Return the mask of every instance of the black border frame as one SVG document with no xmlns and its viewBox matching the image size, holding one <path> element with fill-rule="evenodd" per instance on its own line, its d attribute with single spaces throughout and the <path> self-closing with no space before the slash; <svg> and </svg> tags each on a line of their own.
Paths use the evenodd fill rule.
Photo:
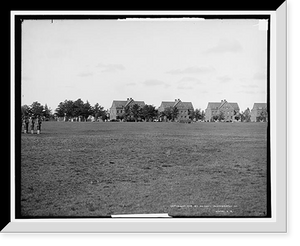
<svg viewBox="0 0 300 246">
<path fill-rule="evenodd" d="M 21 131 L 20 133 L 21 123 L 19 120 L 21 113 L 21 68 L 21 47 L 22 41 L 21 32 L 21 28 L 23 20 L 84 20 L 91 19 L 95 20 L 137 18 L 194 18 L 217 19 L 268 19 L 267 44 L 267 96 L 268 118 L 270 119 L 270 35 L 271 15 L 221 15 L 191 15 L 187 14 L 179 15 L 175 14 L 159 15 L 155 14 L 147 15 L 124 14 L 116 15 L 91 15 L 85 14 L 83 15 L 21 15 L 15 16 L 15 116 L 16 114 L 15 123 L 15 188 L 16 186 L 15 195 L 15 219 L 78 219 L 82 218 L 86 219 L 101 218 L 111 218 L 110 216 L 106 217 L 101 216 L 78 216 L 74 217 L 66 216 L 56 216 L 52 217 L 36 216 L 22 216 L 21 213 L 21 139 Z M 177 216 L 172 218 L 250 218 L 272 218 L 271 195 L 271 164 L 270 160 L 271 156 L 270 145 L 270 121 L 268 119 L 267 142 L 267 214 L 262 216 L 203 216 L 199 217 L 193 216 Z"/>
</svg>

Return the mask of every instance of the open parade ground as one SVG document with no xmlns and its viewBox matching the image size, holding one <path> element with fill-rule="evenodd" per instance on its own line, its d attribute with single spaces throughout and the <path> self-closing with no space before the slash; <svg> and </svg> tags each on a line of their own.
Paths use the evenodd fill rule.
<svg viewBox="0 0 300 246">
<path fill-rule="evenodd" d="M 63 122 L 48 121 L 43 123 L 41 134 L 21 134 L 21 216 L 29 217 L 104 217 L 116 214 L 166 213 L 170 216 L 194 216 L 198 217 L 221 216 L 266 216 L 267 209 L 267 123 L 194 123 L 190 124 L 157 122 Z"/>
</svg>

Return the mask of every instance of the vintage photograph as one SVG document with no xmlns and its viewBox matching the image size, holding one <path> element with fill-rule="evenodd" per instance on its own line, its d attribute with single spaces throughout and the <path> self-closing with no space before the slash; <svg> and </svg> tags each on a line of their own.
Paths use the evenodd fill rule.
<svg viewBox="0 0 300 246">
<path fill-rule="evenodd" d="M 268 218 L 272 217 L 270 186 L 269 55 L 269 19 L 258 16 L 233 16 L 221 17 L 208 15 L 188 17 L 133 16 L 88 18 L 28 18 L 21 21 L 21 86 L 20 135 L 21 147 L 16 214 L 20 218 L 104 218 L 141 215 L 146 217 L 191 218 Z"/>
</svg>

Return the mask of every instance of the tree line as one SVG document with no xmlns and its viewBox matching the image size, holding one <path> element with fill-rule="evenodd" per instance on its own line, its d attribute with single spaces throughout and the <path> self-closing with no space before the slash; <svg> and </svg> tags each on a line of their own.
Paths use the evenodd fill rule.
<svg viewBox="0 0 300 246">
<path fill-rule="evenodd" d="M 35 118 L 39 116 L 44 117 L 42 118 L 50 120 L 53 116 L 52 111 L 46 104 L 44 106 L 40 103 L 36 101 L 37 102 L 34 102 L 30 105 L 22 105 L 21 108 L 21 115 L 22 119 L 26 117 L 33 117 Z"/>
<path fill-rule="evenodd" d="M 248 108 L 244 111 L 238 112 L 234 110 L 234 120 L 244 122 L 251 122 L 251 112 L 249 108 Z M 259 122 L 261 121 L 266 122 L 268 119 L 268 113 L 266 108 L 263 108 L 260 113 L 256 118 L 256 121 Z M 214 121 L 221 121 L 225 120 L 225 115 L 223 111 L 219 111 L 219 113 L 218 114 L 213 116 L 211 120 Z"/>
<path fill-rule="evenodd" d="M 31 105 L 25 105 L 21 106 L 21 114 L 22 118 L 27 117 L 35 117 L 41 116 L 45 120 L 53 120 L 59 117 L 63 118 L 67 121 L 70 119 L 79 118 L 83 121 L 85 121 L 92 116 L 96 121 L 100 119 L 103 121 L 109 119 L 109 111 L 104 109 L 105 108 L 98 103 L 92 106 L 89 101 L 83 102 L 80 98 L 74 101 L 72 100 L 67 100 L 60 102 L 54 112 L 46 105 L 48 104 L 43 105 L 37 101 L 32 103 Z M 154 105 L 147 105 L 141 106 L 137 104 L 132 104 L 134 105 L 129 105 L 124 108 L 123 113 L 117 116 L 117 120 L 128 121 L 152 121 L 160 119 L 164 119 L 170 121 L 175 121 L 179 113 L 178 107 L 171 107 L 167 108 L 162 112 L 158 112 Z M 190 110 L 188 115 L 191 120 L 204 120 L 206 114 L 200 109 Z"/>
<path fill-rule="evenodd" d="M 158 114 L 158 110 L 152 105 L 147 105 L 141 106 L 137 104 L 132 104 L 134 105 L 129 105 L 125 107 L 123 113 L 122 113 L 117 116 L 117 120 L 127 121 L 136 121 L 134 122 L 141 121 L 153 121 L 156 119 L 157 119 Z"/>
<path fill-rule="evenodd" d="M 81 118 L 86 121 L 91 115 L 96 119 L 100 119 L 105 120 L 108 118 L 107 111 L 102 106 L 97 103 L 93 106 L 87 101 L 83 102 L 80 98 L 75 101 L 69 100 L 65 100 L 64 102 L 60 102 L 54 112 L 46 105 L 48 104 L 43 105 L 37 101 L 32 103 L 31 105 L 25 105 L 21 106 L 21 118 L 28 117 L 33 117 L 35 118 L 39 116 L 43 117 L 44 120 L 51 120 L 56 119 L 59 117 L 63 117 L 67 120 L 73 118 Z"/>
<path fill-rule="evenodd" d="M 79 118 L 84 121 L 88 120 L 88 118 L 92 116 L 96 121 L 101 119 L 103 121 L 109 119 L 109 111 L 104 109 L 105 108 L 98 103 L 92 106 L 88 101 L 83 102 L 80 98 L 74 101 L 67 100 L 60 102 L 54 112 L 46 105 L 48 104 L 43 105 L 37 101 L 32 103 L 31 105 L 25 105 L 21 106 L 21 113 L 22 119 L 25 117 L 36 117 L 40 116 L 45 120 L 53 120 L 62 117 L 66 120 L 77 118 Z M 147 105 L 141 106 L 137 104 L 133 104 L 125 107 L 122 114 L 117 115 L 117 120 L 128 121 L 151 121 L 163 119 L 169 121 L 175 121 L 179 115 L 179 111 L 177 107 L 169 107 L 160 113 L 153 105 Z M 205 112 L 199 108 L 194 110 L 188 110 L 188 119 L 195 121 L 203 121 L 209 119 L 205 119 Z M 244 111 L 234 113 L 234 119 L 243 122 L 250 122 L 251 118 L 250 109 L 248 108 Z M 263 109 L 256 120 L 259 121 L 267 121 L 268 115 L 267 110 Z M 225 117 L 224 113 L 220 110 L 219 114 L 215 115 L 209 120 L 218 121 L 223 121 Z"/>
<path fill-rule="evenodd" d="M 85 121 L 89 118 L 87 117 L 93 116 L 95 120 L 96 120 L 100 119 L 104 121 L 104 120 L 108 119 L 107 110 L 104 110 L 104 107 L 103 107 L 97 103 L 93 106 L 88 102 L 89 101 L 83 102 L 80 98 L 75 101 L 69 100 L 65 100 L 64 102 L 60 102 L 58 106 L 55 111 L 55 116 L 58 117 L 66 117 L 66 119 L 75 118 L 83 118 L 81 119 Z"/>
<path fill-rule="evenodd" d="M 125 107 L 123 113 L 122 113 L 116 116 L 117 120 L 128 121 L 153 121 L 157 120 L 162 121 L 160 120 L 167 121 L 175 121 L 179 115 L 179 111 L 177 107 L 172 106 L 164 109 L 164 111 L 160 112 L 152 105 L 147 105 L 141 106 L 137 104 L 133 104 Z M 189 121 L 190 120 L 204 120 L 205 115 L 203 110 L 201 113 L 201 109 L 196 109 L 195 111 L 193 110 L 188 110 Z"/>
</svg>

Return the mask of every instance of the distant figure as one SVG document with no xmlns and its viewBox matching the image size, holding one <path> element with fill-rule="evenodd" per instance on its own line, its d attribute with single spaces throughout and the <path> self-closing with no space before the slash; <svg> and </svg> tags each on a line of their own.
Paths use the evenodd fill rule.
<svg viewBox="0 0 300 246">
<path fill-rule="evenodd" d="M 25 116 L 24 121 L 24 133 L 28 133 L 29 121 L 28 116 Z"/>
<path fill-rule="evenodd" d="M 35 133 L 34 132 L 35 119 L 32 117 L 30 117 L 30 120 L 29 120 L 31 128 L 31 134 Z"/>
<path fill-rule="evenodd" d="M 42 121 L 41 117 L 39 116 L 37 119 L 37 134 L 40 134 Z"/>
</svg>

